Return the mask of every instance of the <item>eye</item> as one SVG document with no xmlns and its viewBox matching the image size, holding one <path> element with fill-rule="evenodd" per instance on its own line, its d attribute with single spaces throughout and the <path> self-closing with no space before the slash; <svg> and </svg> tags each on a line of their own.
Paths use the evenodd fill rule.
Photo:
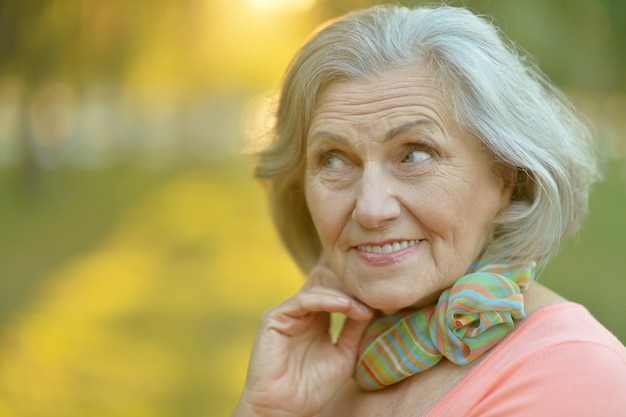
<svg viewBox="0 0 626 417">
<path fill-rule="evenodd" d="M 320 157 L 320 164 L 322 168 L 329 169 L 339 169 L 345 167 L 347 164 L 344 158 L 343 158 L 335 152 L 324 152 Z"/>
<path fill-rule="evenodd" d="M 428 159 L 432 158 L 432 154 L 423 149 L 413 149 L 408 151 L 405 155 L 402 160 L 403 163 L 415 163 L 424 161 Z"/>
</svg>

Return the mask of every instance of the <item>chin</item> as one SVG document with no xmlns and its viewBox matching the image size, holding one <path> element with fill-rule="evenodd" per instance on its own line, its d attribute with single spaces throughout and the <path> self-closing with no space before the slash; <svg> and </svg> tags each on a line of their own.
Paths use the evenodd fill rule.
<svg viewBox="0 0 626 417">
<path fill-rule="evenodd" d="M 389 314 L 406 308 L 419 306 L 420 302 L 413 297 L 408 297 L 379 296 L 375 297 L 365 297 L 361 301 L 373 309 L 381 311 L 386 314 Z"/>
<path fill-rule="evenodd" d="M 375 310 L 381 311 L 384 315 L 392 314 L 400 310 L 408 308 L 420 308 L 437 302 L 440 294 L 431 294 L 427 295 L 419 294 L 407 294 L 405 291 L 401 296 L 381 293 L 376 296 L 366 296 L 359 300 Z"/>
</svg>

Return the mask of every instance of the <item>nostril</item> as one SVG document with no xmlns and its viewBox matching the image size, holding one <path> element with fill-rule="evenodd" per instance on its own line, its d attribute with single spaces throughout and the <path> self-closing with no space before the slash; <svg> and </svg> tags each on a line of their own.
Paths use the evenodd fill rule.
<svg viewBox="0 0 626 417">
<path fill-rule="evenodd" d="M 366 228 L 376 228 L 401 216 L 402 209 L 399 200 L 388 194 L 383 196 L 379 196 L 374 198 L 361 198 L 357 200 L 352 215 L 353 219 Z"/>
</svg>

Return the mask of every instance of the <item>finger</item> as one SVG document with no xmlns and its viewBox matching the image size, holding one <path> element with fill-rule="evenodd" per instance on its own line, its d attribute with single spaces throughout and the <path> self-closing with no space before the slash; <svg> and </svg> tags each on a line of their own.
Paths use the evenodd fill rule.
<svg viewBox="0 0 626 417">
<path fill-rule="evenodd" d="M 335 288 L 323 286 L 317 286 L 307 291 L 307 293 L 334 296 L 339 297 L 343 301 L 344 299 L 349 300 L 350 304 L 349 308 L 341 311 L 328 311 L 331 312 L 337 312 L 345 314 L 348 317 L 355 320 L 370 320 L 374 313 L 374 310 L 352 297 L 342 291 Z"/>
<path fill-rule="evenodd" d="M 335 342 L 338 346 L 342 347 L 349 351 L 353 352 L 356 351 L 361 340 L 364 332 L 371 322 L 371 320 L 354 320 L 347 318 L 342 329 Z"/>
<path fill-rule="evenodd" d="M 350 311 L 353 307 L 354 300 L 342 293 L 326 287 L 316 287 L 315 289 L 297 294 L 285 303 L 285 309 L 283 313 L 291 317 L 300 317 L 311 313 L 324 312 L 332 313 L 337 312 L 344 313 Z"/>
<path fill-rule="evenodd" d="M 261 327 L 270 332 L 275 331 L 286 336 L 294 336 L 301 333 L 308 332 L 324 332 L 328 327 L 329 313 L 349 311 L 352 307 L 352 301 L 345 296 L 320 292 L 307 292 L 298 294 L 277 307 L 268 311 L 263 317 Z"/>
<path fill-rule="evenodd" d="M 263 315 L 261 327 L 270 332 L 277 332 L 285 336 L 293 336 L 307 332 L 312 333 L 328 332 L 330 313 L 342 313 L 352 320 L 361 321 L 369 321 L 373 315 L 373 310 L 354 299 L 333 288 L 319 286 L 310 290 L 301 292 L 297 294 L 280 305 L 270 310 Z"/>
</svg>

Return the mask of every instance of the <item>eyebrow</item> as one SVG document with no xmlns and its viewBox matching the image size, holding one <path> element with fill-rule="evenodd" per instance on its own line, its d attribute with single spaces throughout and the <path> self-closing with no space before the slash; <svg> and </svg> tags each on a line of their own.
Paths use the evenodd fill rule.
<svg viewBox="0 0 626 417">
<path fill-rule="evenodd" d="M 308 139 L 307 143 L 310 144 L 325 139 L 330 139 L 335 142 L 339 143 L 346 146 L 349 145 L 349 140 L 344 136 L 330 132 L 326 131 L 317 131 Z"/>
<path fill-rule="evenodd" d="M 438 127 L 438 124 L 432 120 L 428 118 L 422 118 L 409 122 L 398 127 L 392 129 L 388 131 L 384 138 L 383 142 L 387 142 L 393 139 L 397 136 L 411 129 L 416 126 L 423 125 L 428 125 Z"/>
<path fill-rule="evenodd" d="M 382 142 L 389 142 L 397 136 L 419 125 L 429 125 L 437 127 L 440 125 L 428 118 L 420 118 L 389 130 L 385 136 Z M 348 145 L 350 141 L 344 136 L 334 133 L 326 131 L 316 131 L 309 139 L 309 144 L 322 139 L 330 139 L 344 145 Z"/>
</svg>

